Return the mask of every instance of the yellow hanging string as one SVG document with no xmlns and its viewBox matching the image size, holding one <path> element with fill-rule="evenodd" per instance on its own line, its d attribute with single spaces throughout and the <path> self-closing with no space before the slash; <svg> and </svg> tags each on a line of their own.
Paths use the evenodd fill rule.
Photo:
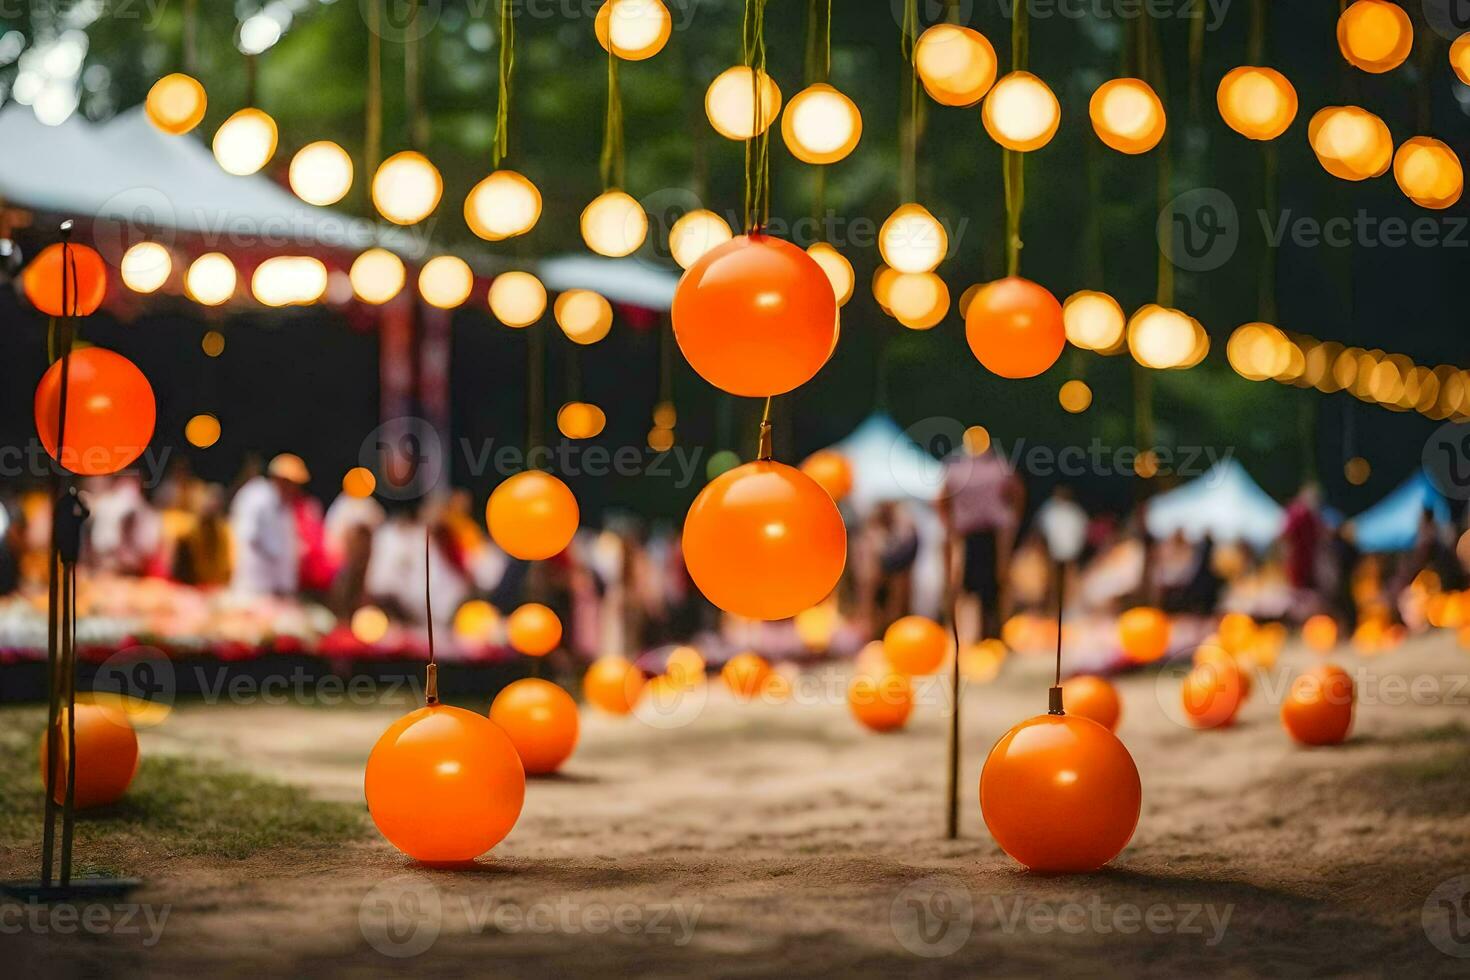
<svg viewBox="0 0 1470 980">
<path fill-rule="evenodd" d="M 499 62 L 498 97 L 496 117 L 496 128 L 493 152 L 493 164 L 497 169 L 508 152 L 508 121 L 512 78 L 514 66 L 514 20 L 512 0 L 500 0 L 500 39 Z"/>
<path fill-rule="evenodd" d="M 367 87 L 365 102 L 364 169 L 369 177 L 376 172 L 381 159 L 383 101 L 382 96 L 381 15 L 380 0 L 372 0 L 367 5 L 368 46 Z"/>
<path fill-rule="evenodd" d="M 623 187 L 625 175 L 623 128 L 623 113 L 621 103 L 619 81 L 619 60 L 613 52 L 611 42 L 608 46 L 607 101 L 603 145 L 600 164 L 601 177 L 604 190 Z"/>
<path fill-rule="evenodd" d="M 765 12 L 767 0 L 746 0 L 742 36 L 743 62 L 751 71 L 752 97 L 752 138 L 745 143 L 745 231 L 750 232 L 769 224 L 771 187 L 769 142 L 771 127 L 763 127 L 765 102 L 764 80 L 766 76 Z"/>
<path fill-rule="evenodd" d="M 901 31 L 901 51 L 907 73 L 905 97 L 907 101 L 900 113 L 900 145 L 902 149 L 900 164 L 900 203 L 908 203 L 917 199 L 917 153 L 919 118 L 918 79 L 914 55 L 918 31 L 917 0 L 906 0 Z"/>
<path fill-rule="evenodd" d="M 1006 148 L 1003 152 L 1003 174 L 1006 214 L 1006 227 L 1005 240 L 1007 276 L 1017 276 L 1020 268 L 1020 254 L 1023 244 L 1020 231 L 1022 214 L 1024 207 L 1024 154 Z M 1012 71 L 1024 70 L 1028 62 L 1029 28 L 1028 14 L 1022 0 L 1013 0 L 1012 15 Z"/>
</svg>

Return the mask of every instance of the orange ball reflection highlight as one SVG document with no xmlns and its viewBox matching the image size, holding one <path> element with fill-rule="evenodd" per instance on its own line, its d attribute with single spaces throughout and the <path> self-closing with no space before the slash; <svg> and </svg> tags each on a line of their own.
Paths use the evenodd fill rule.
<svg viewBox="0 0 1470 980">
<path fill-rule="evenodd" d="M 1123 613 L 1118 619 L 1118 633 L 1120 645 L 1126 657 L 1135 662 L 1151 662 L 1160 659 L 1167 653 L 1170 636 L 1170 624 L 1167 616 L 1159 610 L 1151 607 L 1136 607 Z"/>
<path fill-rule="evenodd" d="M 825 599 L 836 586 L 845 565 L 847 542 L 843 519 L 828 492 L 798 469 L 772 461 L 756 461 L 730 470 L 709 483 L 690 506 L 683 532 L 683 551 L 689 575 L 702 593 L 720 609 L 752 619 L 771 620 L 790 618 Z"/>
<path fill-rule="evenodd" d="M 502 482 L 492 493 L 487 506 L 487 526 L 497 545 L 513 557 L 524 560 L 542 560 L 560 553 L 570 544 L 578 526 L 579 512 L 576 499 L 564 482 L 550 474 L 533 470 L 517 474 Z"/>
<path fill-rule="evenodd" d="M 83 809 L 114 803 L 124 795 L 138 768 L 139 752 L 137 736 L 125 713 L 117 708 L 94 704 L 78 703 L 75 709 L 76 783 L 73 795 L 75 807 Z M 51 785 L 55 802 L 64 805 L 69 765 L 68 717 L 64 706 L 60 714 L 61 736 L 57 749 Z M 49 731 L 41 740 L 39 769 L 44 786 Z"/>
<path fill-rule="evenodd" d="M 25 269 L 22 275 L 22 287 L 27 299 L 37 310 L 50 316 L 89 316 L 99 308 L 105 296 L 107 280 L 106 266 L 100 255 L 87 245 L 66 245 L 66 254 L 70 267 L 63 280 L 63 245 L 57 242 L 44 248 Z M 63 307 L 63 288 L 66 294 Z"/>
<path fill-rule="evenodd" d="M 1115 687 L 1106 679 L 1092 675 L 1077 675 L 1062 682 L 1063 703 L 1067 713 L 1092 720 L 1110 731 L 1116 731 L 1121 715 L 1121 700 Z"/>
<path fill-rule="evenodd" d="M 928 675 L 939 669 L 944 661 L 948 646 L 948 634 L 937 622 L 924 616 L 910 615 L 897 620 L 888 627 L 883 636 L 883 646 L 886 659 L 894 671 L 908 675 Z"/>
<path fill-rule="evenodd" d="M 583 676 L 583 694 L 587 701 L 604 712 L 615 715 L 627 715 L 632 712 L 642 693 L 645 683 L 645 676 L 633 663 L 620 656 L 604 656 L 595 661 Z"/>
<path fill-rule="evenodd" d="M 146 377 L 130 360 L 109 350 L 94 347 L 75 350 L 69 356 L 67 401 L 64 440 L 58 458 L 58 446 L 61 375 L 65 361 L 57 360 L 45 372 L 34 394 L 34 412 L 37 431 L 47 452 L 73 473 L 88 476 L 106 475 L 124 469 L 140 456 L 152 438 L 156 421 L 156 407 L 153 391 Z"/>
<path fill-rule="evenodd" d="M 506 620 L 507 637 L 512 649 L 529 656 L 544 656 L 556 649 L 562 638 L 563 630 L 561 622 L 554 611 L 541 603 L 526 603 L 514 610 Z"/>
<path fill-rule="evenodd" d="M 521 813 L 525 791 L 525 772 L 511 739 L 485 716 L 442 704 L 417 709 L 391 724 L 372 749 L 366 766 L 364 789 L 370 815 L 381 833 L 400 851 L 420 862 L 449 864 L 468 862 L 489 850 L 509 833 Z"/>
<path fill-rule="evenodd" d="M 755 653 L 745 652 L 736 655 L 726 662 L 721 671 L 721 678 L 723 682 L 732 693 L 742 700 L 751 700 L 761 693 L 771 672 L 770 664 L 762 657 Z"/>
<path fill-rule="evenodd" d="M 1072 715 L 1039 715 L 1015 726 L 998 741 L 986 760 L 980 783 L 980 802 L 985 823 L 1003 851 L 1034 872 L 1087 872 L 1102 867 L 1119 854 L 1134 834 L 1141 808 L 1141 784 L 1136 766 L 1126 748 L 1110 731 L 1092 720 Z"/>
<path fill-rule="evenodd" d="M 556 771 L 574 751 L 579 737 L 579 718 L 577 706 L 569 694 L 556 684 L 537 678 L 525 678 L 507 685 L 494 699 L 489 710 L 489 719 L 505 733 L 517 752 L 527 774 L 544 774 Z"/>
<path fill-rule="evenodd" d="M 870 730 L 882 733 L 902 728 L 912 713 L 913 705 L 912 683 L 908 675 L 897 672 L 868 673 L 862 672 L 855 675 L 850 682 L 847 693 L 848 707 L 854 718 Z"/>
<path fill-rule="evenodd" d="M 984 367 L 1002 377 L 1013 379 L 1035 377 L 1054 365 L 1065 347 L 1066 337 L 1061 305 L 1049 291 L 1034 282 L 1015 276 L 985 284 L 973 296 L 966 315 L 966 338 L 971 350 Z"/>
<path fill-rule="evenodd" d="M 1289 735 L 1299 743 L 1312 746 L 1338 744 L 1345 740 L 1352 726 L 1355 692 L 1353 681 L 1347 672 L 1333 665 L 1323 664 L 1310 669 L 1294 680 L 1281 709 L 1282 723 Z"/>
<path fill-rule="evenodd" d="M 811 379 L 827 360 L 835 344 L 838 306 L 833 289 L 821 266 L 799 247 L 768 235 L 741 235 L 703 255 L 680 279 L 672 306 L 673 327 L 680 350 L 696 372 L 708 382 L 729 393 L 747 397 L 764 397 L 786 393 Z"/>
</svg>

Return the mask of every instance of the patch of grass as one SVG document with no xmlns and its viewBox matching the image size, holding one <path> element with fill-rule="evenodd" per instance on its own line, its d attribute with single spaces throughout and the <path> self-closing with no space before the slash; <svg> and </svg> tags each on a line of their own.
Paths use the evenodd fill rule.
<svg viewBox="0 0 1470 980">
<path fill-rule="evenodd" d="M 365 810 L 350 805 L 314 800 L 299 789 L 190 758 L 144 756 L 128 793 L 115 805 L 78 812 L 76 842 L 78 864 L 132 872 L 161 857 L 206 856 L 223 860 L 245 859 L 266 851 L 326 849 L 360 837 L 366 832 Z M 37 711 L 7 711 L 0 732 L 0 838 L 10 853 L 39 853 L 45 798 L 40 784 L 39 737 L 45 717 Z"/>
</svg>

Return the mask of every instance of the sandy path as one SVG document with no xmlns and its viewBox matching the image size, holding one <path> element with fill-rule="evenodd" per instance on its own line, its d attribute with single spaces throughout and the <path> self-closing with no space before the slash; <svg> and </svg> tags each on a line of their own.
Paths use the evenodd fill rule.
<svg viewBox="0 0 1470 980">
<path fill-rule="evenodd" d="M 1126 709 L 1120 733 L 1137 759 L 1144 783 L 1144 814 L 1134 841 L 1109 871 L 1086 877 L 1046 878 L 1025 874 L 999 852 L 982 824 L 975 792 L 984 753 L 1006 726 L 1045 707 L 1045 659 L 1014 658 L 999 682 L 967 691 L 961 841 L 941 840 L 945 720 L 936 692 L 902 734 L 875 737 L 858 728 L 840 701 L 841 679 L 813 674 L 797 687 L 797 703 L 737 705 L 716 684 L 690 724 L 663 730 L 633 719 L 585 718 L 582 744 L 561 777 L 532 782 L 523 815 L 512 836 L 473 872 L 434 871 L 413 866 L 379 839 L 329 854 L 234 862 L 165 859 L 138 900 L 170 913 L 157 946 L 144 947 L 144 936 L 23 936 L 12 946 L 26 966 L 65 974 L 94 965 L 115 973 L 381 973 L 434 969 L 532 975 L 597 971 L 730 975 L 831 972 L 1013 975 L 1081 970 L 1091 975 L 1404 973 L 1463 976 L 1470 959 L 1447 956 L 1430 942 L 1420 918 L 1437 885 L 1470 871 L 1470 659 L 1444 636 L 1417 640 L 1380 659 L 1336 658 L 1357 675 L 1362 701 L 1353 740 L 1336 750 L 1298 750 L 1281 733 L 1272 694 L 1285 680 L 1266 678 L 1232 730 L 1195 734 L 1170 720 L 1176 682 L 1139 674 L 1120 681 Z M 397 709 L 257 706 L 183 707 L 145 738 L 145 752 L 199 753 L 308 786 L 324 797 L 360 802 L 361 762 Z M 1278 669 L 1284 677 L 1310 655 L 1289 650 Z M 1470 937 L 1451 950 L 1470 957 Z"/>
</svg>

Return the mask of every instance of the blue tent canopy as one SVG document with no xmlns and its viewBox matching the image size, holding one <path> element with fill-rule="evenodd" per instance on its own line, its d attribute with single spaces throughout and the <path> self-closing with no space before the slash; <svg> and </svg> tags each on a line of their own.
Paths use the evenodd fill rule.
<svg viewBox="0 0 1470 980">
<path fill-rule="evenodd" d="M 1415 542 L 1424 510 L 1432 509 L 1436 521 L 1442 523 L 1450 521 L 1450 507 L 1422 470 L 1418 470 L 1397 488 L 1377 503 L 1355 517 L 1350 523 L 1355 531 L 1355 543 L 1361 551 L 1370 553 L 1400 551 L 1411 548 Z"/>
</svg>

